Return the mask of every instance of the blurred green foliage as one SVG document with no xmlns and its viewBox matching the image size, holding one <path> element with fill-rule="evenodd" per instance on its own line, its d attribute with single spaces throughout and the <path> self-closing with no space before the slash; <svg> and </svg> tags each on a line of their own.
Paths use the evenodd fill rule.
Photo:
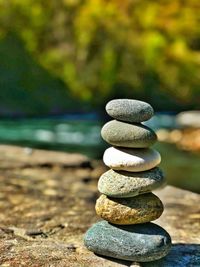
<svg viewBox="0 0 200 267">
<path fill-rule="evenodd" d="M 40 0 L 0 0 L 0 38 L 4 38 L 8 32 L 15 32 L 23 39 L 27 49 L 39 63 L 52 73 L 60 78 L 66 83 L 73 94 L 84 100 L 89 100 L 95 104 L 99 104 L 111 97 L 121 96 L 132 97 L 140 97 L 156 104 L 160 101 L 162 107 L 174 105 L 190 106 L 197 109 L 200 105 L 200 0 L 160 0 L 156 1 L 146 0 L 53 0 L 46 1 Z"/>
<path fill-rule="evenodd" d="M 62 113 L 66 111 L 70 111 L 72 112 L 77 111 L 77 105 L 79 111 L 83 111 L 86 107 L 82 102 L 72 97 L 70 92 L 62 81 L 50 75 L 48 71 L 43 68 L 35 62 L 26 50 L 24 49 L 23 44 L 15 35 L 10 34 L 0 42 L 0 116 L 8 116 L 41 115 Z"/>
</svg>

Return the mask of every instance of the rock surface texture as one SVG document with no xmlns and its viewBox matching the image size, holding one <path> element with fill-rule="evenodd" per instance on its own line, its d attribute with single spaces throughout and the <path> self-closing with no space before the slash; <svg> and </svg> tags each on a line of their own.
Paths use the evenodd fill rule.
<svg viewBox="0 0 200 267">
<path fill-rule="evenodd" d="M 165 256 L 168 253 L 171 246 L 171 239 L 168 233 L 164 229 L 157 225 L 152 223 L 147 223 L 143 225 L 117 226 L 117 227 L 111 224 L 106 221 L 101 221 L 90 228 L 86 235 L 85 240 L 87 247 L 91 248 L 94 252 L 112 257 L 121 259 L 123 254 L 123 259 L 127 260 L 143 262 L 156 260 L 158 256 L 161 257 Z"/>
<path fill-rule="evenodd" d="M 92 162 L 85 157 L 77 154 L 72 154 L 39 150 L 32 149 L 31 153 L 27 153 L 27 149 L 9 146 L 0 146 L 0 183 L 1 187 L 0 210 L 0 265 L 12 267 L 50 267 L 123 267 L 127 266 L 132 267 L 144 266 L 151 267 L 168 267 L 199 266 L 200 258 L 200 238 L 199 234 L 200 224 L 199 207 L 200 195 L 187 191 L 168 186 L 164 189 L 155 192 L 165 205 L 164 213 L 155 223 L 166 229 L 171 235 L 173 242 L 172 248 L 167 256 L 160 260 L 151 262 L 141 263 L 101 257 L 88 250 L 83 243 L 83 237 L 88 228 L 99 220 L 94 211 L 95 200 L 98 196 L 97 183 L 99 176 L 107 169 L 98 162 Z M 58 161 L 58 157 L 63 159 Z"/>
<path fill-rule="evenodd" d="M 153 109 L 148 103 L 141 101 L 130 99 L 115 99 L 107 103 L 106 108 L 107 113 L 112 117 L 118 120 L 136 123 L 142 122 L 148 120 L 154 115 L 154 111 Z"/>
<path fill-rule="evenodd" d="M 132 197 L 141 194 L 147 193 L 157 189 L 166 185 L 166 180 L 162 171 L 157 167 L 148 171 L 140 172 L 115 171 L 111 169 L 103 174 L 101 176 L 98 182 L 98 189 L 101 193 L 111 197 L 123 198 Z"/>
<path fill-rule="evenodd" d="M 157 167 L 161 160 L 159 152 L 149 147 L 158 139 L 153 130 L 144 126 L 140 123 L 134 124 L 129 122 L 141 122 L 152 117 L 153 113 L 153 108 L 147 103 L 135 100 L 119 99 L 108 103 L 106 107 L 108 114 L 117 119 L 109 122 L 104 125 L 101 132 L 103 139 L 115 147 L 111 147 L 106 150 L 103 157 L 104 164 L 112 169 L 104 174 L 100 177 L 98 184 L 98 188 L 102 195 L 97 199 L 95 208 L 97 213 L 104 221 L 95 225 L 87 231 L 84 241 L 87 248 L 92 251 L 101 255 L 124 260 L 132 260 L 140 262 L 147 262 L 157 260 L 167 255 L 171 246 L 171 239 L 169 234 L 161 231 L 158 226 L 150 223 L 160 217 L 164 209 L 161 200 L 150 191 L 164 185 L 164 178 L 161 170 Z M 117 227 L 121 225 L 124 227 Z"/>
<path fill-rule="evenodd" d="M 155 150 L 150 148 L 148 149 L 140 149 L 126 148 L 122 148 L 110 147 L 104 152 L 103 159 L 104 163 L 110 168 L 114 170 L 122 170 L 132 172 L 140 172 L 149 170 L 155 167 L 160 163 L 161 159 L 159 152 Z"/>
<path fill-rule="evenodd" d="M 149 128 L 148 127 L 141 124 L 132 124 L 115 120 L 112 120 L 104 125 L 101 131 L 102 138 L 107 142 L 112 145 L 115 146 L 125 147 L 136 148 L 147 148 L 154 144 L 156 142 L 157 138 L 157 137 L 154 131 Z"/>
<path fill-rule="evenodd" d="M 141 195 L 130 198 L 109 198 L 105 195 L 101 195 L 97 200 L 96 205 L 96 211 L 97 215 L 110 222 L 114 224 L 126 225 L 129 224 L 139 224 L 149 222 L 158 219 L 161 215 L 163 211 L 163 205 L 159 198 L 151 193 Z"/>
</svg>

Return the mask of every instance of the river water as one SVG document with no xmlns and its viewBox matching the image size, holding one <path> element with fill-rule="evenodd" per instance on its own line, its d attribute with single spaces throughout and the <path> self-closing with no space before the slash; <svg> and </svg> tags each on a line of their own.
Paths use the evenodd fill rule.
<svg viewBox="0 0 200 267">
<path fill-rule="evenodd" d="M 107 145 L 102 139 L 100 135 L 101 128 L 104 123 L 94 119 L 77 119 L 56 118 L 42 119 L 0 120 L 0 143 L 20 145 L 23 146 L 57 150 L 71 152 L 79 152 L 85 154 L 91 158 L 96 159 L 101 159 L 103 152 L 107 146 Z M 174 145 L 159 143 L 154 146 L 161 153 L 162 159 L 161 167 L 164 171 L 170 184 L 174 185 L 200 193 L 200 155 L 192 154 L 178 150 Z M 174 116 L 164 115 L 160 116 L 158 115 L 151 119 L 147 124 L 155 130 L 161 128 L 172 128 L 176 127 Z"/>
</svg>

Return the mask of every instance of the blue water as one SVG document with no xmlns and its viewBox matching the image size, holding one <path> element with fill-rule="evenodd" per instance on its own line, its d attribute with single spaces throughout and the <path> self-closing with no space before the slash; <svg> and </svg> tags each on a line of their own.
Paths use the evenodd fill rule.
<svg viewBox="0 0 200 267">
<path fill-rule="evenodd" d="M 104 122 L 99 121 L 94 117 L 82 117 L 80 118 L 66 117 L 58 118 L 40 119 L 2 120 L 0 122 L 0 143 L 7 144 L 13 144 L 27 147 L 31 147 L 81 153 L 85 154 L 93 159 L 101 159 L 104 151 L 108 145 L 103 141 L 100 135 L 101 128 Z M 154 146 L 160 151 L 162 158 L 161 166 L 167 175 L 168 183 L 197 192 L 200 192 L 200 179 L 199 175 L 200 171 L 200 155 L 191 154 L 187 152 L 180 151 L 173 145 L 159 143 Z M 168 115 L 158 114 L 146 124 L 156 130 L 160 128 L 172 128 L 176 127 L 175 117 Z"/>
<path fill-rule="evenodd" d="M 0 143 L 6 143 L 48 149 L 52 149 L 66 151 L 77 151 L 88 155 L 94 158 L 98 158 L 100 155 L 101 147 L 103 146 L 103 142 L 100 136 L 100 132 L 102 123 L 92 120 L 76 120 L 54 119 L 28 119 L 24 120 L 8 120 L 0 121 Z"/>
<path fill-rule="evenodd" d="M 101 128 L 104 123 L 99 121 L 93 114 L 89 114 L 87 118 L 85 116 L 80 119 L 76 116 L 64 116 L 59 118 L 39 119 L 4 120 L 0 121 L 0 143 L 5 143 L 16 144 L 25 146 L 38 147 L 48 149 L 53 149 L 67 151 L 78 151 L 86 154 L 94 158 L 98 158 L 101 154 L 106 145 L 103 141 L 100 135 Z M 174 116 L 164 115 L 157 115 L 146 123 L 149 126 L 156 130 L 162 127 L 169 127 L 173 128 L 175 124 Z"/>
</svg>

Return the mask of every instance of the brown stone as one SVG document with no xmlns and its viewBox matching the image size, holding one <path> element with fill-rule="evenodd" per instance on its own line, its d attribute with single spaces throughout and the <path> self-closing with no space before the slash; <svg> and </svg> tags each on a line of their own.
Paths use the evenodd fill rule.
<svg viewBox="0 0 200 267">
<path fill-rule="evenodd" d="M 101 195 L 97 201 L 95 207 L 97 215 L 110 222 L 116 224 L 126 225 L 129 224 L 136 224 L 149 222 L 155 220 L 160 217 L 163 211 L 163 204 L 157 196 L 152 193 L 147 193 L 149 194 L 144 194 L 134 197 L 121 199 L 117 198 L 110 198 L 105 195 Z"/>
</svg>

